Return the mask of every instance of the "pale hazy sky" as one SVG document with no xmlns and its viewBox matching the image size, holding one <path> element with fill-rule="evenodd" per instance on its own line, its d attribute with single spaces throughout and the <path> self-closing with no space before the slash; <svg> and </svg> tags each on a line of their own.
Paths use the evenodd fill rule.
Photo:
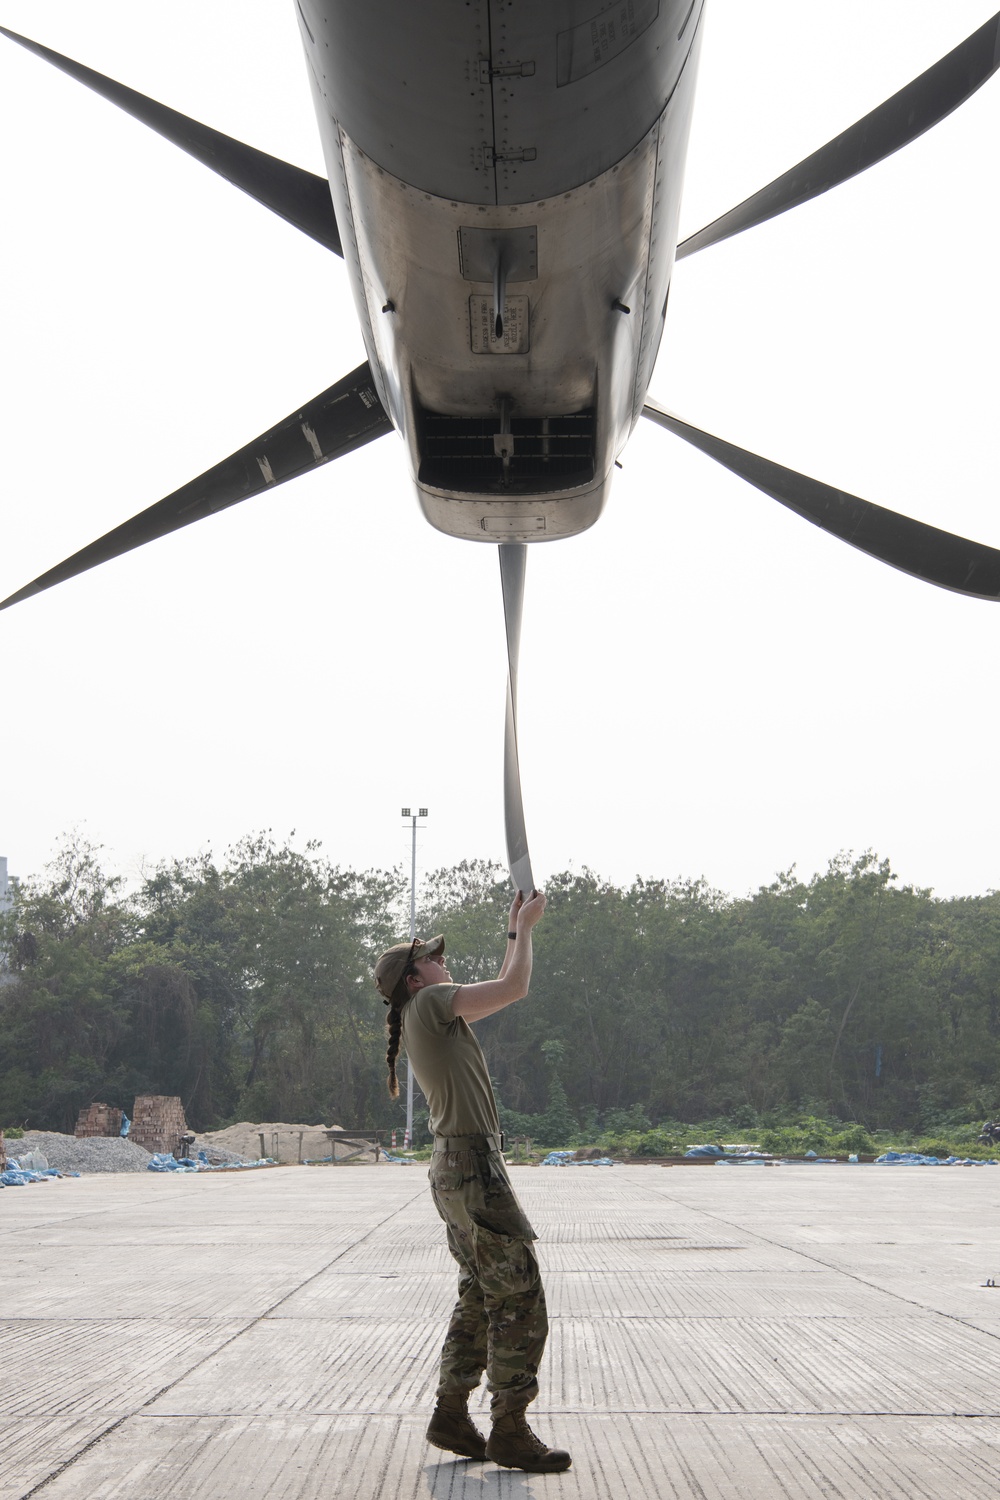
<svg viewBox="0 0 1000 1500">
<path fill-rule="evenodd" d="M 807 878 L 841 848 L 877 848 L 905 880 L 957 895 L 1000 886 L 995 760 L 999 609 L 921 585 L 826 537 L 664 432 L 639 424 L 604 516 L 586 536 L 529 552 L 520 702 L 524 796 L 536 877 L 586 864 L 608 878 L 699 876 L 740 895 L 795 863 Z M 265 828 L 321 839 L 331 860 L 360 868 L 409 861 L 401 804 L 431 807 L 419 854 L 424 868 L 504 853 L 501 784 L 504 665 L 499 573 L 493 550 L 439 536 L 421 519 L 397 438 L 393 437 L 0 615 L 4 767 L 0 849 L 21 876 L 41 868 L 61 831 L 79 823 L 125 874 Z M 0 597 L 248 441 L 364 359 L 342 263 L 86 90 L 0 38 L 3 473 Z M 653 394 L 687 419 L 816 477 L 930 522 L 1000 546 L 997 468 L 1000 77 L 903 153 L 829 195 L 678 266 Z M 993 0 L 710 1 L 681 232 L 698 228 L 873 108 L 990 17 Z M 179 0 L 157 7 L 121 0 L 0 0 L 0 21 L 219 129 L 317 172 L 323 170 L 292 0 Z"/>
</svg>

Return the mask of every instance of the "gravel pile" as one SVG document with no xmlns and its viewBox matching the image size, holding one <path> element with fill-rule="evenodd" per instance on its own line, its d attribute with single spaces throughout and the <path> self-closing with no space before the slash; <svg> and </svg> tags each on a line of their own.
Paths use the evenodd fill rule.
<svg viewBox="0 0 1000 1500">
<path fill-rule="evenodd" d="M 99 1173 L 143 1172 L 148 1170 L 152 1155 L 143 1147 L 123 1137 L 77 1137 L 54 1132 L 30 1131 L 21 1138 L 6 1138 L 7 1159 L 17 1158 L 31 1150 L 39 1150 L 47 1159 L 50 1167 L 62 1172 Z M 326 1140 L 316 1127 L 253 1125 L 247 1123 L 198 1136 L 190 1150 L 195 1160 L 203 1150 L 210 1165 L 240 1164 L 259 1159 L 259 1129 L 265 1130 L 267 1149 L 271 1149 L 271 1130 L 279 1129 L 281 1158 L 286 1161 L 296 1161 L 299 1128 L 307 1130 L 303 1155 L 313 1146 L 317 1155 L 330 1155 Z"/>
<path fill-rule="evenodd" d="M 64 1172 L 101 1173 L 143 1172 L 147 1170 L 151 1158 L 149 1151 L 125 1138 L 117 1137 L 98 1137 L 80 1138 L 55 1132 L 27 1131 L 22 1139 L 6 1139 L 7 1158 L 17 1158 L 29 1150 L 40 1150 L 47 1159 L 51 1168 Z"/>
</svg>

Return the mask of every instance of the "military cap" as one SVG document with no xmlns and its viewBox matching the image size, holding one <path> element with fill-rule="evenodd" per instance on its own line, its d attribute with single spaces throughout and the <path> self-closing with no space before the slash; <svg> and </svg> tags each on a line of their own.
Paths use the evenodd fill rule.
<svg viewBox="0 0 1000 1500">
<path fill-rule="evenodd" d="M 396 944 L 381 955 L 375 966 L 375 985 L 386 1000 L 392 1000 L 396 989 L 405 971 L 413 962 L 430 957 L 438 957 L 444 954 L 445 942 L 444 936 L 438 936 L 426 941 L 414 937 L 413 941 Z"/>
</svg>

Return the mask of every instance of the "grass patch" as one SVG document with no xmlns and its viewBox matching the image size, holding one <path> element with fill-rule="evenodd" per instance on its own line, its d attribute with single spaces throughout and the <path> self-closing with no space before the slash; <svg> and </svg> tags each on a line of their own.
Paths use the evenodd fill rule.
<svg viewBox="0 0 1000 1500">
<path fill-rule="evenodd" d="M 537 1162 L 551 1150 L 595 1150 L 619 1160 L 679 1159 L 691 1146 L 704 1144 L 752 1146 L 775 1156 L 804 1156 L 809 1150 L 826 1157 L 877 1156 L 888 1150 L 979 1160 L 1000 1159 L 1000 1147 L 979 1142 L 980 1123 L 971 1122 L 951 1124 L 932 1133 L 889 1129 L 870 1130 L 863 1124 L 804 1113 L 794 1116 L 760 1117 L 750 1124 L 744 1112 L 733 1118 L 715 1118 L 692 1124 L 668 1119 L 653 1127 L 645 1120 L 643 1128 L 623 1128 L 628 1117 L 622 1111 L 609 1116 L 619 1128 L 601 1128 L 600 1124 L 567 1135 L 563 1141 L 543 1144 L 532 1137 L 531 1146 L 515 1146 L 513 1130 L 507 1130 L 506 1156 L 509 1162 Z M 428 1162 L 433 1149 L 428 1145 L 404 1154 L 416 1161 Z"/>
<path fill-rule="evenodd" d="M 748 1145 L 776 1156 L 803 1156 L 811 1150 L 819 1156 L 846 1158 L 851 1155 L 876 1156 L 888 1150 L 934 1155 L 943 1160 L 949 1156 L 979 1160 L 1000 1159 L 1000 1147 L 979 1142 L 979 1123 L 966 1123 L 932 1135 L 903 1130 L 870 1130 L 863 1124 L 804 1114 L 792 1118 L 760 1120 L 751 1126 L 745 1120 L 714 1119 L 693 1124 L 671 1121 L 647 1130 L 598 1131 L 584 1139 L 583 1134 L 570 1138 L 562 1149 L 597 1146 L 617 1159 L 681 1158 L 693 1144 Z"/>
</svg>

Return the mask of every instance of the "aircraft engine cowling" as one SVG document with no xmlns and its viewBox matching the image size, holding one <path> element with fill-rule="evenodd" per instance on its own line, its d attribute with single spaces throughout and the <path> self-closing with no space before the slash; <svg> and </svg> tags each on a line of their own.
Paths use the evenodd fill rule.
<svg viewBox="0 0 1000 1500">
<path fill-rule="evenodd" d="M 642 409 L 663 326 L 676 240 L 683 164 L 693 99 L 701 4 L 630 0 L 589 17 L 593 3 L 503 7 L 503 26 L 482 27 L 485 2 L 455 10 L 382 1 L 359 9 L 302 0 L 303 29 L 345 258 L 379 396 L 405 441 L 421 507 L 431 524 L 453 535 L 489 542 L 554 540 L 589 528 L 603 509 L 615 461 Z M 589 120 L 615 88 L 622 102 L 597 133 Z M 411 69 L 405 31 L 422 27 L 421 69 Z M 451 17 L 440 49 L 427 49 L 426 25 Z M 378 98 L 358 90 L 354 72 L 374 76 L 378 75 Z M 354 71 L 329 62 L 344 55 L 347 14 Z M 358 61 L 369 44 L 379 50 L 373 70 Z M 512 116 L 525 140 L 514 154 Z"/>
</svg>

